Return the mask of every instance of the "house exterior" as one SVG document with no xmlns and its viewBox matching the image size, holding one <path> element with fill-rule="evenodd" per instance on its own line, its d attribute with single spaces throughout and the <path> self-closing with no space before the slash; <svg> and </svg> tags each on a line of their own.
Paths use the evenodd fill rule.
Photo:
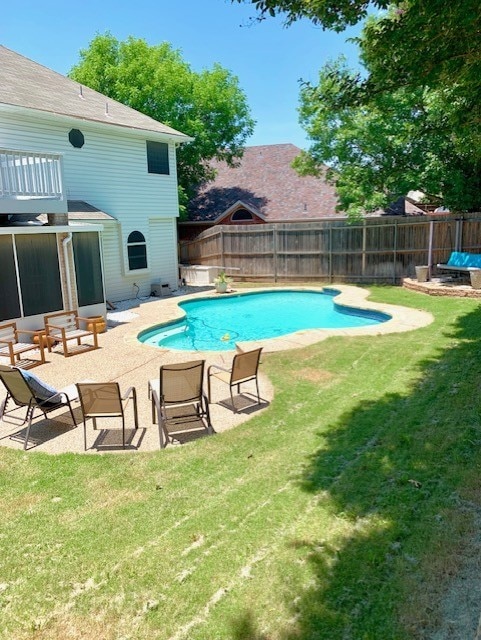
<svg viewBox="0 0 481 640">
<path fill-rule="evenodd" d="M 236 167 L 230 167 L 224 162 L 216 162 L 212 165 L 216 172 L 215 180 L 202 187 L 194 199 L 189 203 L 187 220 L 179 223 L 179 239 L 191 239 L 205 229 L 215 225 L 244 224 L 261 224 L 277 222 L 303 222 L 331 218 L 336 219 L 345 218 L 344 214 L 336 210 L 337 198 L 335 188 L 322 177 L 301 176 L 291 167 L 292 161 L 302 150 L 291 143 L 247 147 L 242 158 Z"/>
<path fill-rule="evenodd" d="M 0 268 L 3 272 L 0 282 L 0 320 L 16 319 L 22 327 L 35 328 L 42 314 L 64 308 L 77 308 L 92 315 L 105 310 L 105 299 L 112 302 L 133 297 L 150 295 L 151 284 L 161 281 L 177 289 L 178 273 L 176 221 L 178 214 L 176 147 L 191 138 L 105 96 L 48 69 L 0 45 Z M 42 309 L 42 297 L 47 300 L 46 305 L 54 308 Z M 53 295 L 49 282 L 55 282 Z"/>
</svg>

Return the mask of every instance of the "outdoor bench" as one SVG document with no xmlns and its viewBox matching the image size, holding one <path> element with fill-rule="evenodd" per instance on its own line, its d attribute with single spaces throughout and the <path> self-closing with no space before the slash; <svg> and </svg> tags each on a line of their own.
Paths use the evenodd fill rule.
<svg viewBox="0 0 481 640">
<path fill-rule="evenodd" d="M 473 254 L 465 252 L 452 252 L 447 264 L 437 264 L 438 269 L 452 271 L 458 276 L 465 275 L 463 274 L 469 275 L 473 289 L 481 289 L 481 254 Z"/>
<path fill-rule="evenodd" d="M 453 251 L 447 263 L 443 264 L 437 264 L 437 269 L 446 270 L 462 273 L 468 273 L 473 270 L 481 269 L 481 254 L 473 254 L 465 252 L 459 252 Z"/>
</svg>

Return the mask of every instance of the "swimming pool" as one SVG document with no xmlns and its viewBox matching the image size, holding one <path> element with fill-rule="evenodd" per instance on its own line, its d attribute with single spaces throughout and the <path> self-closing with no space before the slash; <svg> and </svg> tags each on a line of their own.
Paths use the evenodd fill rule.
<svg viewBox="0 0 481 640">
<path fill-rule="evenodd" d="M 237 342 L 252 341 L 282 336 L 304 329 L 361 327 L 385 322 L 392 317 L 382 312 L 364 310 L 338 305 L 332 300 L 340 291 L 333 289 L 325 289 L 321 292 L 288 290 L 255 292 L 215 298 L 207 298 L 184 302 L 179 305 L 186 315 L 183 319 L 166 324 L 152 327 L 140 333 L 137 339 L 146 344 L 167 348 L 195 351 L 221 351 L 234 349 Z"/>
</svg>

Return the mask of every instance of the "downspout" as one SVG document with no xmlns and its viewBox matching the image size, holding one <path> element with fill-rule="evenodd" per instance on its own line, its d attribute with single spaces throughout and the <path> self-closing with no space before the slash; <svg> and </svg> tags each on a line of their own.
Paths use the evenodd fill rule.
<svg viewBox="0 0 481 640">
<path fill-rule="evenodd" d="M 69 310 L 73 310 L 72 293 L 71 283 L 70 276 L 70 271 L 69 262 L 68 249 L 67 245 L 72 241 L 72 234 L 70 231 L 62 241 L 62 245 L 64 262 L 67 288 L 67 294 L 69 306 Z"/>
</svg>

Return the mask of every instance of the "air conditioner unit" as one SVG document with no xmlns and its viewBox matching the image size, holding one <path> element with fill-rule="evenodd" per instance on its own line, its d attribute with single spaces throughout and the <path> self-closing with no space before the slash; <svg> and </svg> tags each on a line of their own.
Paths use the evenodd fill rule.
<svg viewBox="0 0 481 640">
<path fill-rule="evenodd" d="M 172 292 L 169 283 L 165 283 L 159 281 L 151 283 L 151 296 L 160 297 L 164 297 L 172 295 Z"/>
</svg>

